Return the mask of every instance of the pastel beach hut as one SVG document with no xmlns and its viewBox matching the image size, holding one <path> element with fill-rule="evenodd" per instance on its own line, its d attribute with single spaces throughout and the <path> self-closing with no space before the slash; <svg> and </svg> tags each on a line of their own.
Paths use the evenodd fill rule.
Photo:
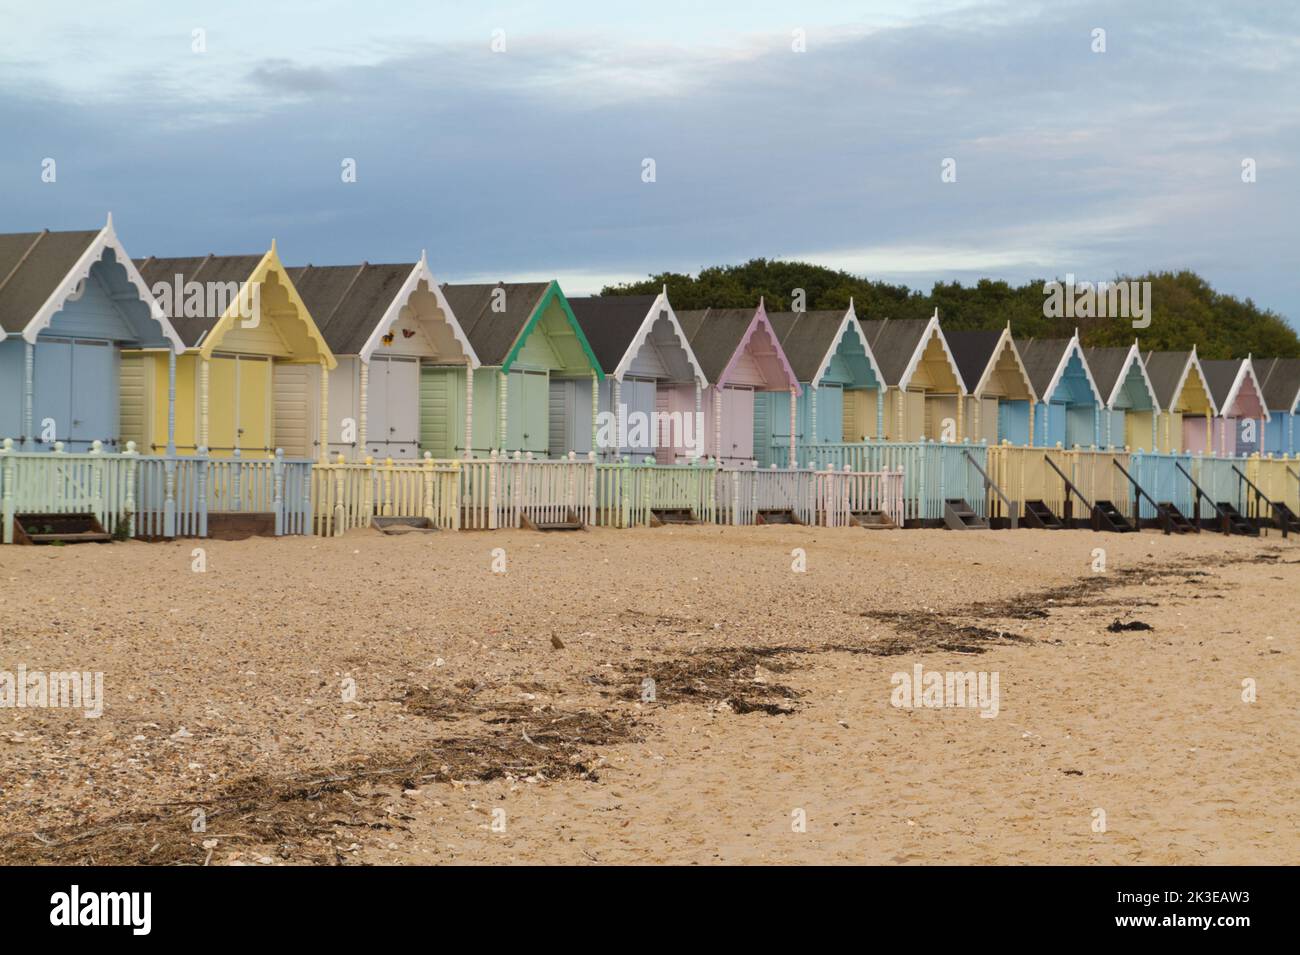
<svg viewBox="0 0 1300 955">
<path fill-rule="evenodd" d="M 704 439 L 703 396 L 708 382 L 671 305 L 666 288 L 656 296 L 570 297 L 569 303 L 605 375 L 597 389 L 597 453 L 605 459 L 625 455 L 653 455 L 659 463 L 676 463 L 702 456 Z"/>
<path fill-rule="evenodd" d="M 754 443 L 755 395 L 764 392 L 783 392 L 797 399 L 801 388 L 760 301 L 757 309 L 709 309 L 678 312 L 679 321 L 710 385 L 702 397 L 702 408 L 706 429 L 705 453 L 728 466 L 746 466 L 756 461 Z M 794 465 L 795 448 L 791 446 L 784 461 L 770 463 Z"/>
<path fill-rule="evenodd" d="M 1208 360 L 1201 363 L 1210 391 L 1218 410 L 1211 436 L 1211 445 L 1205 452 L 1225 457 L 1259 452 L 1269 414 L 1263 398 L 1262 389 L 1251 358 L 1242 359 Z"/>
<path fill-rule="evenodd" d="M 931 319 L 864 321 L 860 323 L 883 376 L 885 387 L 885 399 L 882 420 L 884 439 L 894 441 L 942 440 L 948 436 L 960 441 L 964 435 L 966 386 L 941 327 L 937 309 Z"/>
<path fill-rule="evenodd" d="M 539 283 L 443 284 L 444 299 L 462 327 L 481 366 L 468 372 L 473 384 L 462 384 L 464 371 L 445 369 L 439 373 L 445 380 L 443 395 L 464 394 L 473 407 L 470 456 L 482 457 L 494 450 L 557 457 L 573 452 L 586 456 L 593 448 L 595 421 L 593 396 L 604 374 L 557 281 Z M 422 394 L 433 398 L 432 383 Z"/>
<path fill-rule="evenodd" d="M 328 451 L 332 458 L 340 452 L 351 458 L 413 459 L 427 452 L 440 459 L 465 457 L 472 441 L 473 397 L 467 386 L 480 362 L 422 254 L 417 263 L 308 266 L 290 269 L 289 275 L 339 364 L 329 375 Z M 313 378 L 306 391 L 312 403 L 308 420 L 319 421 L 313 396 L 318 394 L 318 366 L 305 368 Z M 319 424 L 312 431 L 313 446 L 319 442 Z"/>
<path fill-rule="evenodd" d="M 820 445 L 862 441 L 879 433 L 882 426 L 884 380 L 851 302 L 846 309 L 770 313 L 766 314 L 801 388 L 795 400 L 794 441 L 800 463 L 806 461 L 802 450 Z M 768 391 L 755 394 L 755 455 L 760 466 L 787 462 L 791 431 L 790 391 Z"/>
<path fill-rule="evenodd" d="M 1084 349 L 1086 360 L 1104 400 L 1098 442 L 1100 446 L 1139 449 L 1153 452 L 1157 447 L 1157 423 L 1160 407 L 1137 344 L 1127 347 L 1101 347 Z"/>
<path fill-rule="evenodd" d="M 121 395 L 135 383 L 123 380 L 122 349 L 147 349 L 160 356 L 161 381 L 160 418 L 165 423 L 169 416 L 168 382 L 176 354 L 185 347 L 116 235 L 111 217 L 99 231 L 39 232 L 0 235 L 0 439 L 11 438 L 24 450 L 53 449 L 57 443 L 70 452 L 87 451 L 98 441 L 105 450 L 124 450 L 134 422 L 119 415 Z"/>
<path fill-rule="evenodd" d="M 1039 400 L 1033 423 L 1034 445 L 1049 447 L 1060 445 L 1066 448 L 1096 446 L 1100 430 L 1100 416 L 1104 401 L 1086 360 L 1076 332 L 1070 339 L 1032 339 L 1016 342 Z"/>
<path fill-rule="evenodd" d="M 1159 451 L 1164 453 L 1205 452 L 1209 446 L 1210 423 L 1217 414 L 1217 409 L 1194 346 L 1190 351 L 1147 351 L 1142 359 L 1152 385 L 1159 409 L 1157 416 L 1156 441 Z"/>
<path fill-rule="evenodd" d="M 1297 424 L 1297 418 L 1300 414 L 1300 359 L 1277 359 L 1256 362 L 1256 368 L 1262 383 L 1264 402 L 1270 414 L 1264 432 L 1263 452 L 1282 455 L 1300 454 L 1300 428 Z"/>
<path fill-rule="evenodd" d="M 327 374 L 337 363 L 272 244 L 264 254 L 143 259 L 136 264 L 185 344 L 175 372 L 175 450 L 189 455 L 204 447 L 213 457 L 270 457 L 281 447 L 289 457 L 325 456 L 324 445 L 313 446 L 313 435 L 324 430 L 328 415 Z M 154 351 L 143 350 L 123 353 L 123 433 L 143 448 L 158 450 L 167 442 L 167 360 Z M 311 387 L 317 388 L 318 400 L 313 404 Z"/>
<path fill-rule="evenodd" d="M 1008 443 L 1024 447 L 1031 443 L 1031 424 L 1037 397 L 1008 325 L 1000 330 L 962 330 L 945 332 L 945 338 L 961 373 L 966 390 L 965 437 L 991 444 Z"/>
</svg>

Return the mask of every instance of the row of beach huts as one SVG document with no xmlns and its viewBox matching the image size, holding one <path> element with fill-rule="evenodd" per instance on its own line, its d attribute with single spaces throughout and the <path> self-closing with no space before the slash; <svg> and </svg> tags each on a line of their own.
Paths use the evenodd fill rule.
<svg viewBox="0 0 1300 955">
<path fill-rule="evenodd" d="M 1201 360 L 1196 353 L 1083 347 L 1078 339 L 1020 339 L 1012 331 L 945 331 L 939 320 L 860 319 L 853 310 L 769 313 L 761 300 L 748 309 L 673 310 L 667 288 L 655 296 L 566 297 L 557 282 L 443 285 L 422 255 L 414 264 L 285 267 L 274 242 L 262 255 L 131 259 L 110 219 L 99 231 L 0 234 L 0 496 L 4 541 L 338 532 L 377 521 L 446 528 L 518 526 L 561 527 L 685 520 L 906 524 L 1116 524 L 1287 530 L 1299 507 L 1300 359 Z"/>
</svg>

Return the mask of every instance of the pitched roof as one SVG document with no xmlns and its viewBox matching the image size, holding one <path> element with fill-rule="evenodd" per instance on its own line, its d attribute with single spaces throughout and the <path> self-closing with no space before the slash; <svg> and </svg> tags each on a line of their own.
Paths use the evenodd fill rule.
<svg viewBox="0 0 1300 955">
<path fill-rule="evenodd" d="M 1002 330 L 965 330 L 945 332 L 945 337 L 965 384 L 967 391 L 972 393 L 979 384 L 990 362 L 993 358 L 1003 334 Z"/>
<path fill-rule="evenodd" d="M 100 235 L 102 231 L 51 232 L 47 230 L 36 233 L 19 233 L 0 235 L 0 327 L 8 334 L 20 334 L 67 277 L 83 254 Z"/>
<path fill-rule="evenodd" d="M 677 313 L 678 320 L 701 367 L 710 383 L 715 385 L 744 337 L 755 316 L 755 308 L 738 309 L 710 309 L 682 311 Z"/>
<path fill-rule="evenodd" d="M 337 355 L 358 355 L 391 304 L 417 264 L 363 264 L 346 266 L 307 266 L 287 269 L 289 275 L 331 350 Z"/>
<path fill-rule="evenodd" d="M 818 310 L 802 312 L 768 312 L 767 317 L 793 371 L 800 382 L 811 383 L 821 368 L 827 354 L 837 343 L 838 333 L 843 324 L 848 310 Z"/>
<path fill-rule="evenodd" d="M 860 322 L 887 386 L 897 386 L 906 372 L 930 324 L 929 320 L 919 319 L 891 320 L 885 319 Z"/>
<path fill-rule="evenodd" d="M 612 296 L 572 297 L 567 300 L 603 371 L 607 374 L 613 373 L 633 343 L 650 310 L 659 297 L 653 295 L 631 296 Z"/>
<path fill-rule="evenodd" d="M 1040 401 L 1046 401 L 1050 399 L 1048 391 L 1073 339 L 1030 339 L 1016 343 L 1027 373 Z"/>
<path fill-rule="evenodd" d="M 265 256 L 265 252 L 261 254 L 167 258 L 150 257 L 134 262 L 148 286 L 152 288 L 160 282 L 174 286 L 178 276 L 182 287 L 190 282 L 207 283 L 236 283 L 241 290 Z M 168 315 L 169 319 L 187 347 L 196 348 L 221 319 L 221 314 L 208 314 L 205 306 L 199 316 L 186 316 L 183 297 L 179 302 L 172 302 L 172 311 L 183 313 Z"/>
<path fill-rule="evenodd" d="M 1185 371 L 1192 356 L 1192 351 L 1148 351 L 1143 358 L 1148 377 L 1156 394 L 1157 401 L 1162 408 L 1172 408 Z"/>
<path fill-rule="evenodd" d="M 1300 398 L 1300 359 L 1287 359 L 1278 358 L 1255 363 L 1256 371 L 1260 378 L 1262 385 L 1264 401 L 1270 411 L 1291 412 Z"/>
<path fill-rule="evenodd" d="M 1242 367 L 1244 359 L 1229 359 L 1227 360 L 1206 360 L 1201 362 L 1202 369 L 1213 399 L 1221 414 L 1224 413 L 1225 407 L 1233 386 Z"/>
<path fill-rule="evenodd" d="M 440 287 L 483 366 L 500 366 L 504 364 L 520 334 L 550 288 L 551 283 L 445 284 Z M 493 312 L 493 304 L 499 301 L 504 307 L 502 311 Z M 505 291 L 503 297 L 495 294 L 498 289 Z"/>
</svg>

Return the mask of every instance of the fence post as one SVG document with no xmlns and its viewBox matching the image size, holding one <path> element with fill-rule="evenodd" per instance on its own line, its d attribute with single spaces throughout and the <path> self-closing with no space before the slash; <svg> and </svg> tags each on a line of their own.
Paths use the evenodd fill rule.
<svg viewBox="0 0 1300 955">
<path fill-rule="evenodd" d="M 126 473 L 123 505 L 127 527 L 128 538 L 134 538 L 136 533 L 136 489 L 138 462 L 138 454 L 134 441 L 128 441 L 123 456 L 126 461 Z"/>
<path fill-rule="evenodd" d="M 230 505 L 233 511 L 241 511 L 243 502 L 242 495 L 243 476 L 242 471 L 242 452 L 240 448 L 235 448 L 232 453 Z"/>
<path fill-rule="evenodd" d="M 488 468 L 488 530 L 497 529 L 498 525 L 497 513 L 499 488 L 498 487 L 499 477 L 498 473 L 499 469 L 498 451 L 494 449 L 491 453 Z"/>
<path fill-rule="evenodd" d="M 433 486 L 434 476 L 432 455 L 431 451 L 424 451 L 422 463 L 422 485 L 424 508 L 424 516 L 434 528 L 440 526 L 435 512 Z"/>
<path fill-rule="evenodd" d="M 197 492 L 196 504 L 198 523 L 198 536 L 205 539 L 208 535 L 208 514 L 209 508 L 207 487 L 209 474 L 209 463 L 208 450 L 205 445 L 201 445 L 195 449 L 199 459 L 196 463 L 196 470 Z"/>
<path fill-rule="evenodd" d="M 15 458 L 13 452 L 13 438 L 5 438 L 0 449 L 0 542 L 11 544 L 13 540 L 14 506 Z"/>
<path fill-rule="evenodd" d="M 335 477 L 335 498 L 333 536 L 342 536 L 347 529 L 347 509 L 345 503 L 345 491 L 347 471 L 345 464 L 346 459 L 344 452 L 340 451 L 336 464 Z"/>
<path fill-rule="evenodd" d="M 285 530 L 283 490 L 284 492 L 284 471 L 283 448 L 277 448 L 274 453 L 273 468 L 273 494 L 274 532 L 275 536 L 284 536 Z"/>
</svg>

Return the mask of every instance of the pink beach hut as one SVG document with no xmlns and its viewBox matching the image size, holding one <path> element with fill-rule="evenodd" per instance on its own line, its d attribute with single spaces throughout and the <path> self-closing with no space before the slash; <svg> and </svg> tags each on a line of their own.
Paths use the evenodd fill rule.
<svg viewBox="0 0 1300 955">
<path fill-rule="evenodd" d="M 791 393 L 792 434 L 800 386 L 766 314 L 761 300 L 756 309 L 709 309 L 677 312 L 677 318 L 710 385 L 702 397 L 706 438 L 706 455 L 717 458 L 723 465 L 750 465 L 754 460 L 754 413 L 756 393 L 781 391 Z M 789 466 L 794 466 L 795 446 L 791 443 Z"/>
<path fill-rule="evenodd" d="M 1255 453 L 1260 449 L 1265 424 L 1269 419 L 1269 413 L 1263 398 L 1262 388 L 1249 355 L 1246 359 L 1214 360 L 1201 361 L 1201 367 L 1218 411 L 1212 430 L 1212 446 L 1205 451 L 1222 457 Z"/>
</svg>

